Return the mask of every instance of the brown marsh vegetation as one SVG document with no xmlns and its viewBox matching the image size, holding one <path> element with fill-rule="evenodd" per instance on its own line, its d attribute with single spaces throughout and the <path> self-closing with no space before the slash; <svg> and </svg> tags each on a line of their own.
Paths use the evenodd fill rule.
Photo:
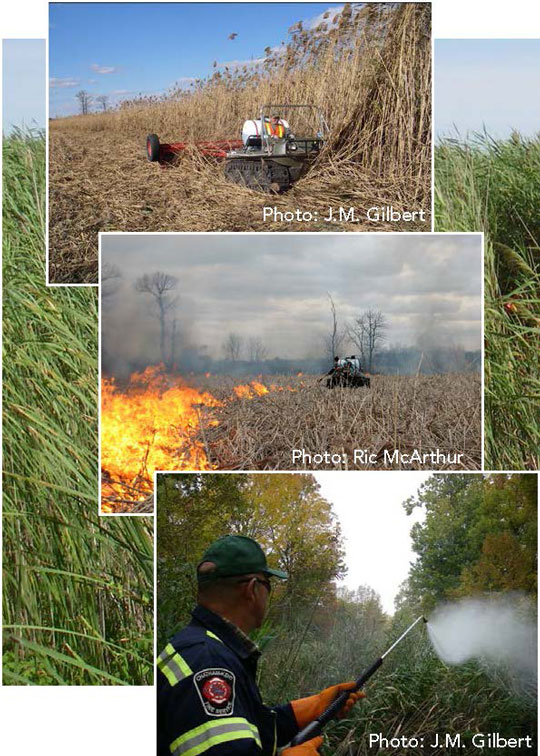
<svg viewBox="0 0 540 756">
<path fill-rule="evenodd" d="M 284 470 L 305 469 L 481 469 L 481 420 L 480 379 L 477 373 L 406 376 L 371 375 L 371 389 L 338 387 L 330 390 L 314 376 L 270 378 L 274 388 L 267 394 L 241 398 L 211 410 L 212 416 L 216 421 L 206 432 L 205 442 L 209 465 L 218 469 L 280 469 Z M 406 456 L 416 450 L 423 455 L 438 450 L 446 454 L 463 453 L 460 464 L 430 463 L 427 468 L 420 463 L 387 465 L 385 451 L 391 455 L 396 448 Z M 304 449 L 312 455 L 327 451 L 337 455 L 346 455 L 347 462 L 312 464 L 292 460 L 292 449 Z M 204 382 L 201 387 L 217 398 L 230 393 L 235 379 L 220 378 L 217 391 Z M 354 463 L 354 449 L 366 450 L 376 456 L 376 462 Z"/>
<path fill-rule="evenodd" d="M 481 381 L 478 373 L 451 373 L 436 375 L 371 375 L 371 388 L 327 388 L 323 377 L 312 375 L 257 376 L 251 379 L 223 375 L 191 376 L 186 380 L 170 377 L 160 384 L 154 381 L 145 386 L 138 381 L 116 388 L 104 404 L 102 399 L 101 430 L 102 508 L 108 512 L 133 511 L 147 512 L 151 507 L 154 470 L 205 470 L 404 469 L 475 470 L 481 467 Z M 400 455 L 440 453 L 447 459 L 422 461 L 392 457 L 397 449 Z M 374 458 L 354 459 L 355 450 L 366 450 Z M 313 457 L 293 459 L 293 450 L 304 450 Z M 334 454 L 334 459 L 316 460 L 314 454 Z M 122 435 L 114 434 L 115 415 L 122 428 Z"/>
<path fill-rule="evenodd" d="M 221 70 L 217 65 L 213 75 L 194 84 L 188 92 L 177 87 L 161 98 L 149 97 L 126 102 L 113 111 L 50 121 L 49 279 L 54 283 L 96 282 L 98 231 L 289 231 L 430 230 L 431 134 L 431 7 L 429 3 L 369 3 L 356 12 L 348 3 L 341 13 L 309 31 L 298 24 L 289 30 L 288 43 L 278 50 L 267 47 L 259 65 Z M 330 130 L 329 140 L 311 171 L 286 194 L 272 197 L 226 182 L 221 164 L 203 157 L 194 149 L 187 151 L 177 166 L 165 169 L 147 162 L 143 143 L 148 133 L 157 133 L 163 142 L 238 137 L 243 121 L 256 115 L 262 102 L 315 103 L 324 114 Z M 397 211 L 425 209 L 427 222 L 366 222 L 365 211 L 372 206 L 393 206 Z M 263 206 L 275 206 L 280 212 L 300 210 L 318 214 L 317 222 L 263 220 Z M 329 207 L 355 208 L 359 221 L 323 222 Z"/>
</svg>

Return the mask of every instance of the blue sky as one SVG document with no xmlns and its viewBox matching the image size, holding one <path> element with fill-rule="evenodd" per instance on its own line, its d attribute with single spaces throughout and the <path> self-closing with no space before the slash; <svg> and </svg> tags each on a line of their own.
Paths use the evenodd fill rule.
<svg viewBox="0 0 540 756">
<path fill-rule="evenodd" d="M 435 126 L 437 136 L 455 134 L 454 123 L 462 136 L 469 132 L 483 130 L 484 126 L 489 134 L 496 137 L 507 137 L 514 128 L 529 137 L 540 132 L 540 39 L 522 40 L 463 40 L 436 40 L 435 45 Z"/>
<path fill-rule="evenodd" d="M 212 64 L 251 60 L 262 57 L 266 46 L 277 46 L 287 39 L 287 29 L 299 20 L 311 21 L 330 8 L 337 10 L 343 7 L 337 3 L 51 3 L 49 39 L 50 115 L 54 117 L 79 112 L 75 95 L 81 88 L 93 95 L 106 94 L 113 103 L 140 93 L 162 93 L 175 83 L 205 76 L 213 71 Z M 238 34 L 234 40 L 227 39 L 232 32 Z"/>
<path fill-rule="evenodd" d="M 19 127 L 23 126 L 44 128 L 45 122 L 45 99 L 46 95 L 45 68 L 45 40 L 33 39 L 9 39 L 3 41 L 3 103 L 2 124 L 4 133 L 9 133 L 14 126 Z"/>
</svg>

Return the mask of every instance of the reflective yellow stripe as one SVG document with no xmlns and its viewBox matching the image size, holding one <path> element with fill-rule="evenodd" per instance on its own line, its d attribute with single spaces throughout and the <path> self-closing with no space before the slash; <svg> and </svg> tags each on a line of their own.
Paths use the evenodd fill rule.
<svg viewBox="0 0 540 756">
<path fill-rule="evenodd" d="M 266 121 L 264 125 L 267 135 L 277 136 L 279 138 L 284 138 L 284 126 L 280 123 L 276 124 L 275 131 L 272 124 Z"/>
<path fill-rule="evenodd" d="M 215 634 L 211 631 L 207 630 L 206 633 L 206 635 L 220 642 L 221 643 L 223 643 L 223 641 Z"/>
<path fill-rule="evenodd" d="M 170 746 L 170 751 L 173 756 L 197 756 L 214 746 L 223 743 L 241 739 L 253 739 L 261 749 L 262 748 L 258 728 L 250 723 L 245 718 L 237 717 L 229 717 L 221 720 L 211 721 L 191 730 L 177 738 Z"/>
<path fill-rule="evenodd" d="M 183 679 L 193 674 L 192 670 L 180 654 L 179 655 L 171 644 L 167 644 L 164 650 L 159 656 L 157 660 L 157 666 L 167 679 L 170 685 L 174 686 Z"/>
</svg>

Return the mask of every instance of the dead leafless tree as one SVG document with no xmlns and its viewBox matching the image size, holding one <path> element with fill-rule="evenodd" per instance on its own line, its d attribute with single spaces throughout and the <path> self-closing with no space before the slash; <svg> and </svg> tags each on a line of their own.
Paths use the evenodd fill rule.
<svg viewBox="0 0 540 756">
<path fill-rule="evenodd" d="M 240 358 L 244 347 L 244 342 L 241 336 L 235 333 L 229 333 L 226 340 L 223 345 L 223 351 L 226 359 L 236 363 Z"/>
<path fill-rule="evenodd" d="M 108 262 L 103 262 L 101 270 L 100 285 L 101 299 L 102 303 L 113 297 L 116 293 L 120 285 L 121 273 L 118 267 Z"/>
<path fill-rule="evenodd" d="M 96 101 L 102 106 L 102 110 L 106 113 L 108 106 L 108 101 L 109 99 L 107 95 L 102 94 L 96 97 Z"/>
<path fill-rule="evenodd" d="M 354 320 L 348 329 L 348 334 L 350 339 L 356 346 L 360 352 L 361 360 L 363 364 L 367 367 L 368 372 L 372 372 L 374 357 L 377 351 L 385 340 L 388 327 L 386 319 L 382 312 L 369 309 Z"/>
<path fill-rule="evenodd" d="M 330 293 L 327 293 L 330 305 L 330 309 L 332 318 L 332 328 L 330 334 L 327 335 L 325 342 L 326 357 L 330 363 L 337 354 L 338 356 L 339 349 L 343 342 L 346 334 L 344 330 L 339 327 L 336 308 L 332 297 Z"/>
<path fill-rule="evenodd" d="M 177 332 L 177 319 L 174 317 L 172 325 L 170 341 L 170 362 L 173 366 L 176 360 Z"/>
<path fill-rule="evenodd" d="M 177 289 L 178 278 L 165 273 L 158 271 L 151 274 L 145 274 L 136 280 L 135 284 L 135 288 L 137 292 L 150 295 L 153 299 L 154 303 L 156 307 L 160 325 L 160 347 L 161 359 L 164 364 L 167 364 L 165 343 L 166 331 L 166 317 L 168 312 L 176 306 L 177 302 L 177 298 L 171 294 Z"/>
<path fill-rule="evenodd" d="M 247 344 L 248 357 L 251 362 L 259 363 L 267 359 L 268 355 L 268 351 L 264 345 L 260 337 L 250 337 Z"/>
<path fill-rule="evenodd" d="M 89 107 L 91 103 L 92 98 L 86 90 L 80 90 L 75 96 L 79 102 L 80 110 L 82 115 L 87 115 L 89 111 Z"/>
</svg>

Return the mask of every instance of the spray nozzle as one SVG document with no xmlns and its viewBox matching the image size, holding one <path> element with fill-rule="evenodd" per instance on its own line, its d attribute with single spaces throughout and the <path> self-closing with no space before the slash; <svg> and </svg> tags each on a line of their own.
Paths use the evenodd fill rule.
<svg viewBox="0 0 540 756">
<path fill-rule="evenodd" d="M 428 619 L 424 616 L 422 618 L 424 623 L 428 624 L 426 623 L 428 623 Z"/>
</svg>

